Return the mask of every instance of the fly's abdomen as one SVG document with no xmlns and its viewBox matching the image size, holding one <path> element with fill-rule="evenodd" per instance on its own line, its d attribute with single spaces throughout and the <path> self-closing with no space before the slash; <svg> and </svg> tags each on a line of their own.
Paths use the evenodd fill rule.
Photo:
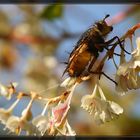
<svg viewBox="0 0 140 140">
<path fill-rule="evenodd" d="M 90 52 L 86 51 L 85 51 L 81 53 L 80 53 L 74 58 L 69 67 L 68 70 L 69 75 L 73 77 L 77 77 L 81 75 L 83 73 L 86 68 L 86 67 L 90 61 L 91 60 L 91 56 Z"/>
</svg>

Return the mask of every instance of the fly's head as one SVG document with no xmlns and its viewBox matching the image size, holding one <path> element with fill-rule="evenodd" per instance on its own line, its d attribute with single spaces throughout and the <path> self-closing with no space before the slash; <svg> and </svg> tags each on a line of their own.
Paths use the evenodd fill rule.
<svg viewBox="0 0 140 140">
<path fill-rule="evenodd" d="M 106 21 L 105 21 L 107 17 L 108 19 L 109 15 L 106 15 L 104 19 L 96 23 L 97 28 L 103 37 L 104 36 L 105 36 L 109 34 L 113 29 L 113 27 L 108 25 Z"/>
</svg>

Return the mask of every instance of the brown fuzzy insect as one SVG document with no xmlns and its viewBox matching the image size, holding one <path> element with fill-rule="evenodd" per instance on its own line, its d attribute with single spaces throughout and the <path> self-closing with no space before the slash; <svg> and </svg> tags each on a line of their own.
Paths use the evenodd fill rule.
<svg viewBox="0 0 140 140">
<path fill-rule="evenodd" d="M 109 15 L 106 15 L 104 19 L 96 23 L 84 33 L 83 34 L 77 43 L 74 49 L 71 53 L 68 60 L 66 69 L 65 69 L 63 74 L 65 74 L 67 71 L 70 77 L 77 77 L 84 76 L 88 71 L 88 73 L 99 74 L 103 74 L 108 78 L 111 80 L 113 80 L 112 79 L 108 77 L 105 73 L 101 72 L 92 72 L 91 69 L 93 66 L 99 55 L 99 53 L 104 51 L 104 49 L 109 50 L 108 46 L 113 46 L 119 44 L 122 49 L 121 40 L 116 36 L 111 39 L 107 41 L 105 40 L 107 35 L 113 30 L 113 27 L 108 25 L 105 20 L 105 19 L 109 17 Z M 117 44 L 110 44 L 117 39 Z M 113 82 L 115 82 L 114 80 Z"/>
</svg>

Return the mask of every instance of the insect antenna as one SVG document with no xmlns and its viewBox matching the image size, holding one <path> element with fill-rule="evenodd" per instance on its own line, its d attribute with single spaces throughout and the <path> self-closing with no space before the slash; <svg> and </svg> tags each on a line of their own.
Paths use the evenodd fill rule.
<svg viewBox="0 0 140 140">
<path fill-rule="evenodd" d="M 110 16 L 111 15 L 107 14 L 103 20 L 104 21 L 106 21 L 104 20 Z"/>
</svg>

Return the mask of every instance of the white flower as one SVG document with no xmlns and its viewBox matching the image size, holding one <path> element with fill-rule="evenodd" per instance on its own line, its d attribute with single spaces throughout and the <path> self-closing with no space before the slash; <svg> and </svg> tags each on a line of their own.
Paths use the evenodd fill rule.
<svg viewBox="0 0 140 140">
<path fill-rule="evenodd" d="M 71 136 L 75 136 L 76 134 L 74 130 L 72 130 L 72 129 L 67 120 L 66 120 L 64 125 L 62 125 L 64 126 L 60 128 L 56 128 L 58 131 L 59 132 L 55 135 L 60 135 Z"/>
<path fill-rule="evenodd" d="M 10 97 L 12 96 L 8 96 L 10 95 L 8 91 L 8 88 L 1 84 L 0 85 L 0 94 L 8 99 L 12 98 Z"/>
<path fill-rule="evenodd" d="M 78 84 L 74 84 L 73 87 L 72 87 L 70 92 L 67 98 L 64 103 L 62 103 L 60 102 L 57 106 L 52 109 L 52 116 L 54 119 L 56 123 L 54 124 L 57 126 L 61 125 L 62 121 L 65 119 L 68 112 L 70 108 L 71 99 L 73 95 L 73 93 L 75 89 L 75 88 L 77 85 Z"/>
<path fill-rule="evenodd" d="M 136 89 L 140 88 L 140 74 L 139 76 L 140 68 L 140 37 L 139 39 L 138 37 L 136 41 L 137 47 L 132 53 L 132 59 L 131 57 L 130 61 L 126 62 L 125 61 L 121 64 L 120 65 L 117 71 L 116 76 L 116 82 L 119 84 L 116 86 L 116 90 L 123 95 L 124 94 L 129 90 L 134 89 Z"/>
<path fill-rule="evenodd" d="M 11 116 L 11 111 L 9 112 L 10 111 L 2 108 L 0 108 L 0 120 L 2 124 L 5 124 L 10 116 Z"/>
<path fill-rule="evenodd" d="M 17 133 L 15 134 L 20 134 L 21 128 L 19 126 L 19 117 L 13 116 L 11 116 L 8 120 L 6 124 L 6 128 L 7 128 L 12 132 Z"/>
<path fill-rule="evenodd" d="M 32 92 L 31 95 L 32 98 L 26 108 L 22 111 L 22 115 L 21 117 L 13 116 L 12 116 L 7 120 L 6 127 L 7 128 L 12 132 L 18 134 L 18 135 L 20 134 L 22 130 L 26 131 L 26 134 L 29 135 L 34 135 L 38 133 L 36 129 L 36 127 L 35 127 L 30 123 L 27 121 L 31 119 L 32 115 L 31 111 L 30 110 L 33 102 L 36 96 L 36 93 Z"/>
<path fill-rule="evenodd" d="M 75 136 L 77 134 L 75 132 L 71 127 L 68 122 L 67 120 L 66 122 L 66 127 L 67 129 L 66 136 Z"/>
<path fill-rule="evenodd" d="M 41 134 L 42 135 L 44 135 L 46 131 L 48 128 L 48 118 L 49 117 L 45 116 L 45 112 L 46 112 L 49 102 L 50 101 L 48 101 L 45 106 L 41 114 L 42 115 L 39 115 L 32 120 L 32 123 L 35 127 L 36 125 L 36 127 Z"/>
<path fill-rule="evenodd" d="M 36 117 L 32 120 L 32 124 L 37 127 L 38 130 L 40 131 L 41 135 L 44 135 L 46 131 L 48 128 L 48 123 L 47 125 L 48 121 L 48 120 L 47 116 L 40 115 Z"/>
<path fill-rule="evenodd" d="M 47 133 L 47 134 L 52 135 L 54 135 L 58 133 L 58 131 L 60 128 L 64 130 L 65 129 L 67 128 L 64 128 L 68 126 L 66 125 L 65 125 L 68 112 L 70 108 L 71 99 L 75 88 L 77 85 L 78 84 L 74 84 L 67 98 L 63 103 L 61 102 L 59 102 L 59 103 L 56 107 L 52 108 L 52 113 L 50 117 L 49 118 Z"/>
<path fill-rule="evenodd" d="M 55 107 L 52 108 L 51 116 L 47 115 L 46 117 L 45 114 L 46 110 L 49 103 L 49 100 L 48 102 L 44 108 L 41 114 L 41 115 L 38 116 L 34 118 L 32 122 L 37 128 L 41 133 L 41 135 L 47 134 L 51 135 L 55 135 L 57 132 L 59 128 L 63 128 L 63 127 L 65 123 L 67 114 L 70 107 L 70 103 L 74 88 L 76 87 L 74 85 L 74 87 L 67 98 L 64 102 L 64 103 L 59 102 L 59 104 Z"/>
<path fill-rule="evenodd" d="M 6 109 L 0 108 L 0 120 L 2 124 L 6 124 L 7 121 L 11 115 L 13 110 L 17 104 L 20 100 L 21 99 L 17 99 L 11 106 L 10 108 Z"/>
<path fill-rule="evenodd" d="M 9 100 L 10 100 L 14 92 L 14 90 L 18 84 L 16 82 L 12 82 L 14 83 L 11 83 L 9 87 L 3 86 L 5 85 L 0 84 L 0 95 L 4 96 L 5 97 Z"/>
<path fill-rule="evenodd" d="M 63 87 L 67 88 L 68 89 L 72 88 L 73 85 L 74 87 L 74 83 L 75 84 L 77 79 L 73 77 L 69 77 L 63 81 L 60 86 Z"/>
<path fill-rule="evenodd" d="M 106 100 L 105 96 L 104 95 L 102 90 L 99 85 L 96 84 L 93 92 L 92 95 L 87 95 L 83 96 L 82 100 L 80 101 L 82 102 L 81 107 L 86 110 L 91 114 L 92 114 L 94 119 L 96 123 L 103 123 L 107 121 L 109 121 L 115 117 L 121 114 L 122 112 L 123 114 L 123 109 L 117 104 L 115 102 Z M 100 97 L 97 96 L 97 94 L 99 91 Z"/>
<path fill-rule="evenodd" d="M 6 128 L 7 128 L 12 132 L 18 135 L 20 134 L 22 130 L 25 130 L 27 135 L 33 135 L 37 133 L 37 132 L 34 126 L 30 123 L 21 117 L 22 118 L 20 118 L 16 116 L 11 116 L 8 120 L 6 124 Z"/>
<path fill-rule="evenodd" d="M 69 103 L 70 105 L 71 95 L 72 94 L 70 94 L 67 99 L 64 103 L 59 103 L 56 107 L 52 108 L 52 114 L 49 118 L 48 125 L 47 133 L 50 135 L 55 135 L 57 132 L 58 127 L 60 127 L 61 125 L 62 129 L 64 125 L 66 120 L 67 114 L 70 108 Z"/>
</svg>

